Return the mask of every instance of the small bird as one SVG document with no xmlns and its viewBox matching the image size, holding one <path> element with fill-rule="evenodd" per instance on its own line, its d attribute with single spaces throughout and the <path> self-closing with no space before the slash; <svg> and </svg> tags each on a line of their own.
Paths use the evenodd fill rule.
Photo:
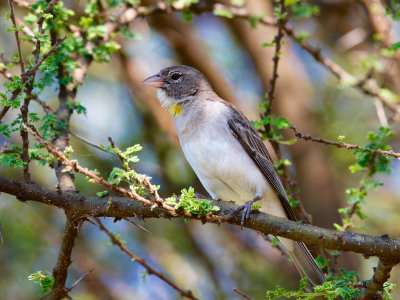
<svg viewBox="0 0 400 300">
<path fill-rule="evenodd" d="M 162 105 L 171 112 L 182 149 L 188 161 L 204 187 L 214 200 L 234 201 L 238 204 L 241 211 L 241 221 L 243 222 L 250 216 L 252 204 L 258 200 L 261 205 L 260 211 L 292 220 L 296 220 L 294 212 L 289 203 L 288 198 L 275 168 L 269 152 L 248 119 L 233 106 L 219 97 L 213 90 L 210 84 L 203 74 L 194 68 L 188 66 L 181 65 L 164 68 L 159 73 L 144 80 L 143 84 L 158 88 L 157 96 Z M 324 276 L 305 244 L 281 238 L 281 242 L 292 259 L 301 276 L 307 277 L 314 286 L 325 282 Z"/>
</svg>

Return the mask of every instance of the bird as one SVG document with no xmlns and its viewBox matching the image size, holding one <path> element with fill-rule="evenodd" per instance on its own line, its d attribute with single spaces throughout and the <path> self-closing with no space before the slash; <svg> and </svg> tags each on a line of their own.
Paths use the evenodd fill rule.
<svg viewBox="0 0 400 300">
<path fill-rule="evenodd" d="M 222 99 L 215 93 L 210 83 L 202 73 L 193 67 L 182 65 L 177 65 L 164 68 L 156 74 L 145 79 L 142 84 L 157 88 L 157 97 L 162 106 L 168 109 L 171 113 L 183 153 L 205 189 L 214 200 L 233 201 L 240 206 L 238 208 L 241 212 L 241 223 L 245 222 L 250 216 L 252 204 L 256 202 L 261 205 L 260 211 L 291 220 L 297 220 L 267 148 L 248 119 L 237 109 L 233 105 Z M 314 286 L 321 284 L 325 281 L 324 275 L 304 243 L 292 241 L 281 237 L 280 242 L 284 246 L 302 277 L 307 277 Z"/>
</svg>

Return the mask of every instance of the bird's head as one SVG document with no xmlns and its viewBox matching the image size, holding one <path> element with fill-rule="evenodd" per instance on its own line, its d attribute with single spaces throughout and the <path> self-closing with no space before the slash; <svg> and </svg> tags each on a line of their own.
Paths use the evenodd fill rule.
<svg viewBox="0 0 400 300">
<path fill-rule="evenodd" d="M 203 91 L 211 90 L 211 86 L 203 74 L 194 68 L 188 66 L 181 65 L 177 66 L 173 66 L 162 69 L 158 74 L 149 77 L 143 81 L 143 84 L 158 88 L 157 96 L 163 106 L 168 107 L 175 116 L 180 114 L 180 110 L 182 109 L 182 105 L 196 99 L 198 94 Z"/>
</svg>

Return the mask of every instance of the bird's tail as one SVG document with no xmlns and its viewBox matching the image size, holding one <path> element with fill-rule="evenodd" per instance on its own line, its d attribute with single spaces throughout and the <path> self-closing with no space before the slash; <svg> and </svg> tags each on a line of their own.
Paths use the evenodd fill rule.
<svg viewBox="0 0 400 300">
<path fill-rule="evenodd" d="M 322 271 L 317 265 L 313 257 L 310 252 L 307 248 L 304 243 L 300 243 L 292 241 L 285 239 L 280 239 L 283 244 L 287 250 L 289 255 L 292 259 L 297 269 L 302 277 L 307 277 L 314 286 L 319 285 L 326 281 Z"/>
</svg>

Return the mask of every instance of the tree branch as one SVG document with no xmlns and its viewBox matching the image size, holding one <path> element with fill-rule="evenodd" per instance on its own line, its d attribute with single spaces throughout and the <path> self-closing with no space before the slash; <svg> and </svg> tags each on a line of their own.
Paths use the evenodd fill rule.
<svg viewBox="0 0 400 300">
<path fill-rule="evenodd" d="M 13 28 L 17 45 L 18 54 L 20 67 L 21 69 L 21 73 L 25 73 L 25 66 L 23 58 L 22 53 L 19 35 L 19 31 L 17 26 L 15 17 L 14 10 L 13 0 L 9 0 L 10 13 L 10 17 L 13 25 Z"/>
<path fill-rule="evenodd" d="M 396 264 L 400 262 L 400 239 L 390 239 L 387 235 L 377 237 L 349 232 L 342 232 L 318 227 L 311 225 L 292 221 L 264 213 L 258 212 L 252 214 L 250 219 L 242 226 L 266 234 L 271 234 L 333 250 L 348 251 L 362 254 L 366 257 L 377 256 L 386 262 Z M 74 192 L 59 192 L 47 189 L 32 183 L 19 182 L 0 177 L 0 191 L 16 196 L 21 201 L 34 201 L 62 208 L 67 211 L 69 215 L 77 219 L 92 216 L 101 216 L 122 218 L 126 217 L 155 218 L 170 218 L 175 217 L 160 208 L 147 206 L 130 198 L 113 196 L 108 198 L 87 197 Z M 240 226 L 240 217 L 232 214 L 236 206 L 232 202 L 213 201 L 213 205 L 220 206 L 220 214 L 196 219 L 209 223 L 227 223 Z M 186 214 L 180 213 L 181 217 Z M 192 220 L 197 218 L 193 215 Z"/>
<path fill-rule="evenodd" d="M 75 219 L 67 217 L 66 225 L 63 238 L 59 252 L 58 258 L 56 266 L 53 271 L 54 283 L 53 289 L 50 295 L 52 300 L 58 300 L 62 299 L 67 296 L 68 290 L 65 286 L 66 281 L 68 272 L 68 266 L 72 263 L 71 258 L 72 250 L 74 246 L 78 233 L 78 229 L 81 223 L 81 219 Z"/>
<path fill-rule="evenodd" d="M 271 113 L 273 100 L 274 100 L 276 84 L 279 76 L 278 71 L 279 60 L 281 55 L 281 49 L 284 36 L 284 28 L 286 24 L 287 20 L 287 15 L 284 0 L 279 0 L 279 14 L 277 23 L 278 25 L 278 31 L 276 36 L 275 36 L 273 41 L 275 45 L 275 49 L 273 59 L 273 67 L 272 76 L 270 80 L 270 87 L 267 93 L 268 97 L 269 104 L 263 116 L 263 117 L 267 116 Z"/>
<path fill-rule="evenodd" d="M 95 218 L 96 222 L 97 222 L 100 229 L 107 234 L 111 241 L 115 246 L 119 247 L 119 249 L 130 257 L 132 261 L 136 262 L 146 269 L 149 275 L 154 275 L 163 281 L 174 289 L 179 292 L 181 296 L 193 300 L 197 300 L 197 298 L 193 296 L 192 292 L 189 290 L 184 290 L 179 287 L 162 273 L 158 271 L 153 268 L 142 258 L 138 256 L 134 253 L 119 239 L 107 229 L 99 219 L 100 218 Z"/>
<path fill-rule="evenodd" d="M 391 156 L 400 159 L 400 153 L 395 152 L 392 150 L 387 151 L 389 150 L 372 149 L 359 146 L 358 145 L 341 142 L 337 142 L 311 136 L 312 135 L 305 134 L 297 130 L 297 128 L 293 125 L 292 124 L 290 128 L 294 131 L 296 137 L 303 140 L 310 141 L 327 145 L 331 145 L 340 148 L 345 148 L 349 150 L 359 150 L 363 152 L 373 153 L 378 154 L 384 156 Z"/>
<path fill-rule="evenodd" d="M 388 281 L 393 264 L 389 263 L 379 260 L 378 265 L 374 270 L 374 274 L 372 279 L 368 281 L 365 293 L 364 294 L 362 300 L 370 300 L 377 299 L 376 296 L 378 292 L 383 290 L 384 283 Z"/>
</svg>

